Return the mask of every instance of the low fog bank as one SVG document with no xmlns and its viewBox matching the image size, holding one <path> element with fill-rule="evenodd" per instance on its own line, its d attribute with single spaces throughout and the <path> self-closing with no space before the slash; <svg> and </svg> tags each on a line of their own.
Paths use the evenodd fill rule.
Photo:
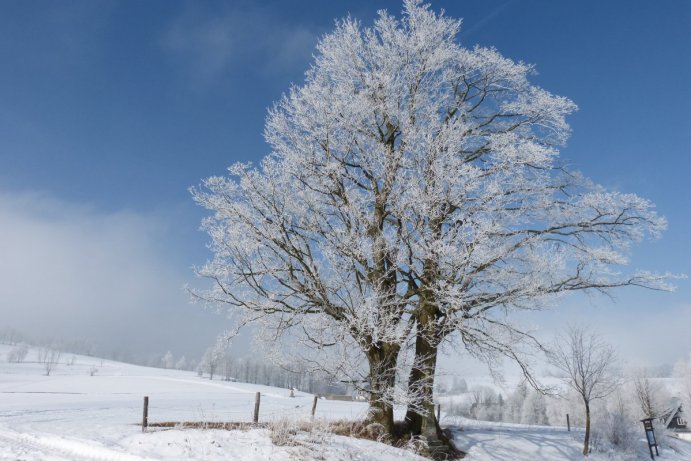
<svg viewBox="0 0 691 461">
<path fill-rule="evenodd" d="M 130 361 L 145 362 L 147 357 L 171 350 L 177 355 L 186 354 L 199 356 L 212 340 L 227 326 L 224 317 L 191 303 L 183 286 L 195 280 L 191 266 L 197 256 L 185 255 L 175 233 L 175 213 L 122 211 L 102 212 L 88 206 L 69 203 L 34 193 L 0 193 L 0 306 L 1 328 L 16 330 L 37 342 L 53 341 L 88 344 L 92 353 Z"/>
</svg>

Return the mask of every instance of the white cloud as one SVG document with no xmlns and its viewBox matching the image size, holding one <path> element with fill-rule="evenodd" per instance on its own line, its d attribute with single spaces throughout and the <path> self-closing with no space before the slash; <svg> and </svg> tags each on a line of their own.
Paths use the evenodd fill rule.
<svg viewBox="0 0 691 461">
<path fill-rule="evenodd" d="M 2 326 L 15 328 L 35 338 L 89 339 L 106 349 L 127 349 L 136 353 L 164 352 L 169 349 L 184 351 L 190 348 L 196 352 L 201 345 L 212 342 L 214 334 L 221 330 L 218 318 L 189 303 L 182 285 L 194 277 L 188 268 L 175 268 L 166 255 L 161 241 L 167 239 L 165 222 L 160 217 L 125 211 L 107 213 L 57 200 L 38 194 L 0 194 L 0 315 Z"/>
<path fill-rule="evenodd" d="M 197 83 L 206 83 L 223 75 L 242 72 L 246 67 L 246 62 L 252 60 L 252 66 L 257 66 L 257 61 L 263 64 L 263 72 L 270 74 L 285 71 L 296 65 L 303 67 L 313 52 L 317 39 L 316 33 L 301 25 L 291 25 L 280 20 L 271 9 L 257 5 L 229 5 L 217 11 L 205 7 L 197 3 L 192 3 L 165 31 L 160 40 L 162 46 L 173 54 L 189 73 L 191 78 Z"/>
</svg>

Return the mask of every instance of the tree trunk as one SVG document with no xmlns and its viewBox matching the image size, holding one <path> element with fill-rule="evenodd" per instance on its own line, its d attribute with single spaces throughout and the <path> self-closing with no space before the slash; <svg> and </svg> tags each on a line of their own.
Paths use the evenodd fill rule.
<svg viewBox="0 0 691 461">
<path fill-rule="evenodd" d="M 376 423 L 382 426 L 381 430 L 387 435 L 393 439 L 396 437 L 394 426 L 393 404 L 391 396 L 395 383 L 397 358 L 400 347 L 396 345 L 384 344 L 376 347 L 372 346 L 367 353 L 369 365 L 369 379 L 370 391 L 369 406 L 367 418 L 367 423 Z"/>
<path fill-rule="evenodd" d="M 423 333 L 416 336 L 415 357 L 409 380 L 409 393 L 415 396 L 416 403 L 408 408 L 405 419 L 407 430 L 414 435 L 422 435 L 429 439 L 430 437 L 435 438 L 440 431 L 434 412 L 433 389 L 437 357 L 437 346 L 430 343 Z"/>
<path fill-rule="evenodd" d="M 586 456 L 589 454 L 589 447 L 590 431 L 591 419 L 589 403 L 588 401 L 585 401 L 586 420 L 585 423 L 585 435 L 584 440 L 583 455 Z"/>
<path fill-rule="evenodd" d="M 409 380 L 409 394 L 414 396 L 415 403 L 408 407 L 405 419 L 407 433 L 416 436 L 422 436 L 426 439 L 431 455 L 436 458 L 446 459 L 458 453 L 450 440 L 442 430 L 436 417 L 434 407 L 433 393 L 438 351 L 439 337 L 437 322 L 440 313 L 435 303 L 431 302 L 430 297 L 423 291 L 421 295 L 417 321 L 418 321 L 415 348 L 415 357 Z"/>
</svg>

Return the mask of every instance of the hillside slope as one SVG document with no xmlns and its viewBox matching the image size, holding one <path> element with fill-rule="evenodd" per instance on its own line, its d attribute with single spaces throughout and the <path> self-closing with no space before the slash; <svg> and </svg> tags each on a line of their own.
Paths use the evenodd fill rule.
<svg viewBox="0 0 691 461">
<path fill-rule="evenodd" d="M 48 377 L 41 363 L 36 362 L 36 350 L 30 351 L 25 363 L 8 363 L 5 358 L 10 346 L 0 345 L 0 460 L 51 461 L 77 461 L 108 460 L 118 461 L 247 460 L 323 460 L 422 461 L 417 455 L 379 443 L 337 436 L 319 428 L 311 433 L 292 434 L 294 421 L 309 421 L 313 396 L 299 391 L 291 398 L 287 389 L 241 383 L 226 382 L 201 378 L 190 372 L 149 368 L 66 353 Z M 442 417 L 442 421 L 451 429 L 457 446 L 468 453 L 468 461 L 500 461 L 573 460 L 582 459 L 580 433 L 567 432 L 565 428 L 479 422 L 461 418 Z M 150 422 L 171 421 L 251 421 L 256 391 L 261 393 L 260 421 L 277 423 L 278 429 L 255 429 L 242 431 L 175 429 L 141 431 L 142 401 L 145 395 L 150 398 L 149 418 Z M 317 420 L 362 419 L 368 406 L 362 402 L 344 402 L 319 399 L 316 413 Z M 691 443 L 666 439 L 659 459 L 674 461 L 691 461 Z M 648 459 L 646 443 L 642 437 L 634 454 L 594 453 L 588 458 L 595 461 L 639 459 Z M 283 445 L 272 444 L 272 438 L 284 441 Z"/>
</svg>

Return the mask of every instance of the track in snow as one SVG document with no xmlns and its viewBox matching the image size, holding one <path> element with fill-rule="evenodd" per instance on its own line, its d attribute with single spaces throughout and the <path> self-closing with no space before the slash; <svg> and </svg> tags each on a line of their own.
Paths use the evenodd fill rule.
<svg viewBox="0 0 691 461">
<path fill-rule="evenodd" d="M 0 429 L 0 449 L 4 453 L 0 456 L 0 460 L 37 461 L 150 461 L 150 458 L 145 458 L 120 452 L 101 446 L 86 443 L 71 439 L 62 438 L 55 436 L 34 436 L 4 429 Z"/>
</svg>

